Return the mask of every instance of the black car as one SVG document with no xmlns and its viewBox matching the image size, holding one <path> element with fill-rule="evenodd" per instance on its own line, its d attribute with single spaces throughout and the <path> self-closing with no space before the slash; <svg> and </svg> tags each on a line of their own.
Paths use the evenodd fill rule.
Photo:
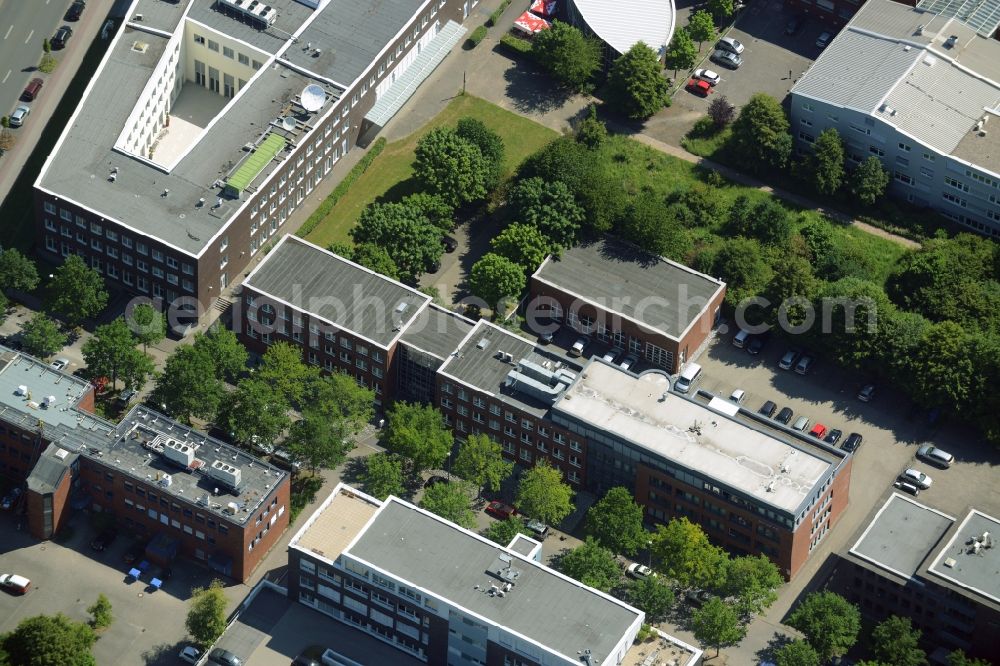
<svg viewBox="0 0 1000 666">
<path fill-rule="evenodd" d="M 442 244 L 445 250 L 445 252 L 450 253 L 454 252 L 458 247 L 458 242 L 455 238 L 446 235 L 442 237 Z"/>
<path fill-rule="evenodd" d="M 789 19 L 785 27 L 785 34 L 791 36 L 797 34 L 800 30 L 804 22 L 804 17 L 800 15 L 795 15 Z"/>
<path fill-rule="evenodd" d="M 861 435 L 857 433 L 851 433 L 847 438 L 841 448 L 846 451 L 850 452 L 854 452 L 861 446 L 863 439 Z"/>
<path fill-rule="evenodd" d="M 64 20 L 71 21 L 78 21 L 81 17 L 86 5 L 84 0 L 75 0 L 69 8 L 64 16 Z"/>
<path fill-rule="evenodd" d="M 91 548 L 96 551 L 103 551 L 114 542 L 117 536 L 117 530 L 110 528 L 102 531 L 98 535 L 91 543 Z"/>
<path fill-rule="evenodd" d="M 836 429 L 831 429 L 823 441 L 833 446 L 837 444 L 841 438 L 843 434 L 842 430 Z"/>
<path fill-rule="evenodd" d="M 218 664 L 222 666 L 240 666 L 242 661 L 234 654 L 227 650 L 216 648 L 209 655 L 208 663 Z"/>
<path fill-rule="evenodd" d="M 746 347 L 747 352 L 751 355 L 758 355 L 760 353 L 767 342 L 769 337 L 768 333 L 762 333 L 751 336 L 751 337 Z"/>
<path fill-rule="evenodd" d="M 768 400 L 762 405 L 758 411 L 758 413 L 765 416 L 769 418 L 772 417 L 777 408 L 776 403 L 770 400 Z"/>
<path fill-rule="evenodd" d="M 793 417 L 794 413 L 792 409 L 788 407 L 783 407 L 775 418 L 777 422 L 787 425 L 791 419 Z"/>
<path fill-rule="evenodd" d="M 68 26 L 64 25 L 57 31 L 50 42 L 51 48 L 56 50 L 63 49 L 66 45 L 73 33 L 72 29 Z"/>
<path fill-rule="evenodd" d="M 424 484 L 424 488 L 429 488 L 436 485 L 450 483 L 449 479 L 438 475 L 434 475 L 429 478 Z"/>
</svg>

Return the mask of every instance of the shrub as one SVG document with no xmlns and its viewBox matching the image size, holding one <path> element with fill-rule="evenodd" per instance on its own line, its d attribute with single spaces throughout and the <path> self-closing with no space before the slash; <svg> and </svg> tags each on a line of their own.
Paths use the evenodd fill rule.
<svg viewBox="0 0 1000 666">
<path fill-rule="evenodd" d="M 384 148 L 387 142 L 384 137 L 380 137 L 371 147 L 368 152 L 349 172 L 325 200 L 321 203 L 300 228 L 296 234 L 299 238 L 305 238 L 327 217 L 332 209 L 347 192 L 353 183 L 369 168 L 371 164 Z"/>
<path fill-rule="evenodd" d="M 487 35 L 487 28 L 485 25 L 481 25 L 472 32 L 466 43 L 466 48 L 470 49 L 478 46 Z"/>
<path fill-rule="evenodd" d="M 496 26 L 505 11 L 511 4 L 511 0 L 503 0 L 500 5 L 490 16 L 487 22 L 488 27 L 492 27 Z"/>
<path fill-rule="evenodd" d="M 55 70 L 58 62 L 50 53 L 44 53 L 38 66 L 39 71 L 46 73 L 50 73 Z"/>
<path fill-rule="evenodd" d="M 532 45 L 530 41 L 510 34 L 505 34 L 500 39 L 500 44 L 505 47 L 516 55 L 531 55 L 532 51 Z"/>
</svg>

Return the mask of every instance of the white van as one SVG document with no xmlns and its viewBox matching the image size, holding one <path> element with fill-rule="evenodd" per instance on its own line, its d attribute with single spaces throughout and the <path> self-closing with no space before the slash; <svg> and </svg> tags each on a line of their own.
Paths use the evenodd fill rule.
<svg viewBox="0 0 1000 666">
<path fill-rule="evenodd" d="M 680 393 L 687 393 L 693 384 L 701 374 L 702 368 L 698 363 L 690 363 L 682 372 L 679 376 L 674 385 L 674 389 Z"/>
</svg>

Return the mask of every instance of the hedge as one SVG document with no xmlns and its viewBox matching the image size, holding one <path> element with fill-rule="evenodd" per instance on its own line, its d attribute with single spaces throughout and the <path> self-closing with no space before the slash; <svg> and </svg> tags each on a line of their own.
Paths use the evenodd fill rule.
<svg viewBox="0 0 1000 666">
<path fill-rule="evenodd" d="M 509 34 L 505 34 L 500 38 L 500 43 L 517 54 L 526 55 L 530 56 L 532 51 L 532 44 L 528 40 Z"/>
<path fill-rule="evenodd" d="M 297 237 L 304 238 L 314 230 L 329 214 L 332 209 L 347 192 L 351 186 L 369 167 L 374 160 L 383 150 L 387 142 L 385 137 L 380 137 L 372 145 L 368 152 L 349 172 L 330 194 L 316 209 L 303 224 L 296 233 Z"/>
<path fill-rule="evenodd" d="M 490 16 L 486 23 L 487 26 L 492 27 L 496 26 L 505 11 L 511 4 L 511 0 L 503 0 L 500 5 Z"/>
<path fill-rule="evenodd" d="M 475 48 L 487 36 L 487 29 L 485 25 L 481 25 L 473 31 L 467 41 L 467 48 Z"/>
</svg>

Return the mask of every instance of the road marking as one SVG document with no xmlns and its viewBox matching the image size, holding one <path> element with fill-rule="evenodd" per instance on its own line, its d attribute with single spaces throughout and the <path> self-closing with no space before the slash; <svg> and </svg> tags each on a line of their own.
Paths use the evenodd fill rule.
<svg viewBox="0 0 1000 666">
<path fill-rule="evenodd" d="M 12 70 L 8 70 L 7 74 L 4 77 L 2 81 L 0 81 L 0 83 L 6 83 L 6 82 L 10 75 Z"/>
<path fill-rule="evenodd" d="M 33 35 L 34 31 L 32 29 L 25 41 L 25 45 L 26 44 L 29 42 Z"/>
<path fill-rule="evenodd" d="M 9 36 L 13 28 L 13 25 L 11 25 L 5 34 L 4 39 L 6 40 Z"/>
</svg>

